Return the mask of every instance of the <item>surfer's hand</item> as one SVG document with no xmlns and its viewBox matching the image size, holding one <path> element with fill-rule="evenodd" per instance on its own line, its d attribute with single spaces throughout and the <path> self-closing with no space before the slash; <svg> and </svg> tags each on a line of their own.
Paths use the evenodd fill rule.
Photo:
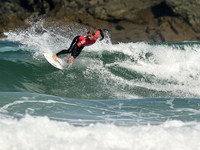
<svg viewBox="0 0 200 150">
<path fill-rule="evenodd" d="M 99 40 L 101 41 L 105 38 L 103 37 Z"/>
<path fill-rule="evenodd" d="M 68 61 L 68 63 L 72 63 L 74 59 L 74 58 L 75 57 L 71 56 Z"/>
<path fill-rule="evenodd" d="M 57 61 L 57 55 L 55 54 L 51 57 L 53 58 L 56 63 Z"/>
</svg>

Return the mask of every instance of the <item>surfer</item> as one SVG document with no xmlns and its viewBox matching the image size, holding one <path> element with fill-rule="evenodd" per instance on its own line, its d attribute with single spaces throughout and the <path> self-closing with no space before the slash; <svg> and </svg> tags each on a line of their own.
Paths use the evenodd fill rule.
<svg viewBox="0 0 200 150">
<path fill-rule="evenodd" d="M 88 46 L 94 44 L 98 38 L 100 33 L 101 37 L 100 41 L 104 39 L 104 35 L 101 29 L 99 29 L 95 32 L 92 30 L 88 31 L 87 36 L 76 36 L 73 40 L 69 48 L 69 49 L 65 50 L 67 49 L 62 50 L 56 54 L 55 54 L 52 56 L 55 61 L 57 61 L 57 57 L 60 55 L 67 54 L 67 53 L 71 53 L 71 56 L 68 61 L 70 63 L 72 63 L 75 58 L 79 55 L 84 47 L 84 46 Z"/>
</svg>

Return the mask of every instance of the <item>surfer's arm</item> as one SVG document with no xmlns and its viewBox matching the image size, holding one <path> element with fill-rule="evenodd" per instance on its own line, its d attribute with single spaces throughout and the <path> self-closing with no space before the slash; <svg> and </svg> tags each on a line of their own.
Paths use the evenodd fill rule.
<svg viewBox="0 0 200 150">
<path fill-rule="evenodd" d="M 96 30 L 101 32 L 100 33 L 100 34 L 102 38 L 101 37 L 100 41 L 104 39 L 104 35 L 102 30 L 100 29 Z"/>
<path fill-rule="evenodd" d="M 84 46 L 86 43 L 86 42 L 85 38 L 83 38 L 77 43 L 78 47 Z"/>
</svg>

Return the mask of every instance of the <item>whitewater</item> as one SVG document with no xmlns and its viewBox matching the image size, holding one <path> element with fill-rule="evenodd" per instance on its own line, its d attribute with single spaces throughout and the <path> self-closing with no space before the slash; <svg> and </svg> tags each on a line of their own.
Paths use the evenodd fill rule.
<svg viewBox="0 0 200 150">
<path fill-rule="evenodd" d="M 50 65 L 44 58 L 43 53 L 55 54 L 61 50 L 69 47 L 73 38 L 77 35 L 85 35 L 88 29 L 75 25 L 45 24 L 44 19 L 31 24 L 27 29 L 19 28 L 13 31 L 5 32 L 6 38 L 0 40 L 0 150 L 32 150 L 45 149 L 58 150 L 62 149 L 77 150 L 134 150 L 161 150 L 176 149 L 189 150 L 193 149 L 200 150 L 200 144 L 198 140 L 200 137 L 200 63 L 200 42 L 164 43 L 151 43 L 145 42 L 112 44 L 108 30 L 104 31 L 105 35 L 103 42 L 97 41 L 94 45 L 84 48 L 82 52 L 76 60 L 70 65 L 66 63 L 63 70 L 59 70 Z M 70 55 L 64 55 L 60 57 L 66 62 Z"/>
</svg>

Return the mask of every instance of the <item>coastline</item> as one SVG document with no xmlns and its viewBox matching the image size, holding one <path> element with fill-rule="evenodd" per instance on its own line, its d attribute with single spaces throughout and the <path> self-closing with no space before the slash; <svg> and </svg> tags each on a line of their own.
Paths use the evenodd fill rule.
<svg viewBox="0 0 200 150">
<path fill-rule="evenodd" d="M 194 10 L 200 8 L 200 2 L 191 0 L 189 1 L 184 0 L 185 4 L 180 0 L 175 1 L 173 0 L 157 0 L 153 1 L 145 0 L 143 3 L 138 0 L 128 0 L 124 2 L 121 0 L 116 0 L 104 1 L 100 0 L 96 1 L 94 0 L 83 2 L 78 0 L 72 1 L 65 0 L 67 1 L 55 0 L 49 1 L 45 0 L 41 2 L 27 2 L 21 3 L 11 0 L 8 2 L 4 2 L 1 0 L 0 3 L 1 8 L 0 9 L 0 38 L 4 37 L 3 32 L 29 26 L 27 22 L 30 18 L 36 18 L 36 21 L 43 18 L 47 18 L 47 20 L 52 20 L 55 22 L 63 24 L 74 23 L 89 29 L 96 29 L 100 28 L 109 32 L 111 39 L 113 43 L 124 42 L 172 42 L 195 41 L 200 41 L 200 23 L 199 19 L 200 15 L 190 9 Z M 48 21 L 49 25 L 51 25 L 50 21 Z"/>
</svg>

